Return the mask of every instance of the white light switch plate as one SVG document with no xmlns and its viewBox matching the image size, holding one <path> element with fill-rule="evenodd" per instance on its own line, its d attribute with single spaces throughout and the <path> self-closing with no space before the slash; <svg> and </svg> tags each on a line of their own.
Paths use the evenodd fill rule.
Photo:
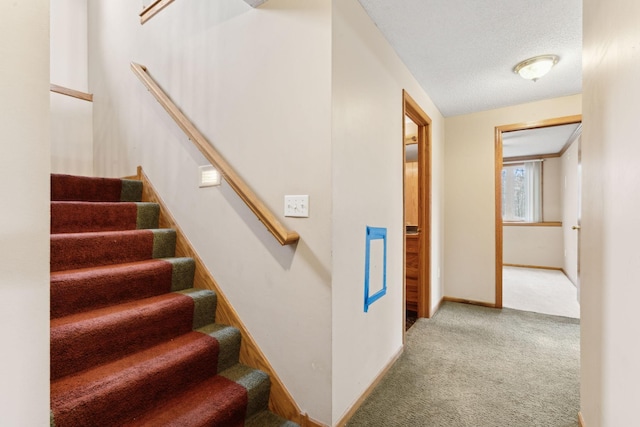
<svg viewBox="0 0 640 427">
<path fill-rule="evenodd" d="M 284 204 L 284 215 L 287 217 L 309 217 L 309 195 L 285 195 Z"/>
</svg>

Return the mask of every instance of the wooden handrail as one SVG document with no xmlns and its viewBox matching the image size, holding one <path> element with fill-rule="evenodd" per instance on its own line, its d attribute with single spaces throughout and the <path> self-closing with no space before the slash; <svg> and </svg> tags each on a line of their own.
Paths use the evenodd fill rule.
<svg viewBox="0 0 640 427">
<path fill-rule="evenodd" d="M 50 84 L 50 91 L 53 92 L 68 96 L 87 101 L 92 102 L 93 100 L 93 95 L 88 93 L 83 92 L 57 85 L 53 84 Z"/>
<path fill-rule="evenodd" d="M 216 168 L 238 195 L 282 245 L 292 244 L 299 240 L 299 235 L 294 231 L 289 231 L 279 222 L 274 214 L 267 208 L 242 179 L 223 158 L 171 100 L 147 72 L 146 67 L 135 63 L 131 63 L 132 70 L 166 111 L 211 164 Z"/>
<path fill-rule="evenodd" d="M 140 19 L 140 23 L 143 24 L 150 19 L 167 6 L 175 0 L 156 0 L 146 7 L 139 13 Z"/>
</svg>

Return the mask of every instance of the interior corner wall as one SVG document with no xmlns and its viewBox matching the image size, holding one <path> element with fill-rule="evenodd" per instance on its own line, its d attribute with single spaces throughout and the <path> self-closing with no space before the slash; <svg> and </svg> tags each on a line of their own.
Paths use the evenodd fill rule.
<svg viewBox="0 0 640 427">
<path fill-rule="evenodd" d="M 637 213 L 640 208 L 640 170 L 637 165 L 640 154 L 638 139 L 638 112 L 640 108 L 640 57 L 639 53 L 640 29 L 638 22 L 640 3 L 626 0 L 615 0 L 605 3 L 595 0 L 585 0 L 583 4 L 583 77 L 582 192 L 582 214 L 580 235 L 581 323 L 581 408 L 586 427 L 634 425 L 638 423 L 637 404 L 640 398 L 640 342 L 632 337 L 637 337 L 640 263 L 637 241 L 640 237 L 640 224 L 637 220 Z"/>
<path fill-rule="evenodd" d="M 444 272 L 446 296 L 494 304 L 495 298 L 495 127 L 498 126 L 581 114 L 581 95 L 573 95 L 459 116 L 445 118 L 445 217 L 445 268 Z"/>
<path fill-rule="evenodd" d="M 561 195 L 562 186 L 561 173 L 561 158 L 559 157 L 545 159 L 543 163 L 543 182 L 542 186 L 543 196 L 543 219 L 545 222 L 562 221 L 562 211 L 563 207 Z"/>
<path fill-rule="evenodd" d="M 0 419 L 3 426 L 36 426 L 49 425 L 49 208 L 50 191 L 49 142 L 49 0 L 33 0 L 20 2 L 0 2 L 0 114 L 0 192 L 3 202 L 0 206 L 0 316 L 0 334 L 2 341 L 0 372 Z"/>
<path fill-rule="evenodd" d="M 403 318 L 403 155 L 404 151 L 402 90 L 406 89 L 410 95 L 432 119 L 432 260 L 432 303 L 438 304 L 442 295 L 442 286 L 439 277 L 443 248 L 443 118 L 424 91 L 417 83 L 366 13 L 357 0 L 334 0 L 332 11 L 332 71 L 333 117 L 332 126 L 333 260 L 332 264 L 333 404 L 333 424 L 338 423 L 401 349 L 404 329 Z M 387 228 L 387 293 L 364 311 L 365 234 L 367 226 Z"/>
<path fill-rule="evenodd" d="M 88 59 L 87 0 L 57 0 L 50 3 L 50 56 L 51 60 L 50 83 L 83 92 L 88 92 Z M 52 92 L 50 97 L 51 131 L 51 172 L 93 176 L 93 160 L 92 103 L 87 101 Z"/>
<path fill-rule="evenodd" d="M 96 174 L 103 176 L 133 175 L 140 164 L 166 204 L 302 411 L 316 420 L 329 424 L 331 417 L 331 17 L 330 0 L 271 0 L 256 9 L 239 0 L 194 0 L 174 2 L 141 26 L 139 20 L 140 3 L 127 0 L 89 0 L 89 88 L 94 94 L 94 145 Z M 198 188 L 198 166 L 208 163 L 131 71 L 130 62 L 142 63 L 161 87 L 288 229 L 294 230 L 302 236 L 297 245 L 282 247 L 224 181 L 220 187 Z M 283 201 L 286 194 L 307 194 L 310 198 L 310 218 L 284 218 Z"/>
</svg>

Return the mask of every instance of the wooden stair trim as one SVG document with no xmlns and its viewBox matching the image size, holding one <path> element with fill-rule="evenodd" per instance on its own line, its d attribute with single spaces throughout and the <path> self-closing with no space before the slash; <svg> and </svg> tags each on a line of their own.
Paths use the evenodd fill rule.
<svg viewBox="0 0 640 427">
<path fill-rule="evenodd" d="M 146 67 L 135 63 L 131 63 L 131 69 L 170 116 L 205 157 L 220 173 L 222 177 L 279 242 L 282 245 L 295 244 L 299 239 L 299 235 L 294 231 L 289 231 L 281 224 L 273 213 L 257 196 L 224 158 L 218 153 L 204 136 L 173 102 L 148 73 Z"/>
<path fill-rule="evenodd" d="M 277 415 L 297 423 L 303 427 L 314 424 L 309 423 L 310 419 L 302 412 L 289 392 L 247 329 L 223 292 L 179 226 L 162 199 L 156 191 L 141 166 L 138 166 L 137 175 L 126 178 L 143 181 L 143 190 L 142 201 L 158 203 L 160 208 L 159 228 L 173 228 L 177 233 L 175 257 L 192 257 L 195 261 L 195 266 L 194 288 L 214 290 L 217 295 L 216 323 L 220 323 L 233 326 L 239 329 L 242 337 L 240 352 L 240 362 L 251 367 L 262 370 L 270 376 L 271 382 L 271 388 L 269 400 L 269 409 Z"/>
</svg>

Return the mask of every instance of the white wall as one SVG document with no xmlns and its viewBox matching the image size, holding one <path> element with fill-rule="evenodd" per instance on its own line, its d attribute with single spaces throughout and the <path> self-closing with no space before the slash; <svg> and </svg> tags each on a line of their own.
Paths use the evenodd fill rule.
<svg viewBox="0 0 640 427">
<path fill-rule="evenodd" d="M 89 88 L 94 94 L 94 134 L 97 174 L 111 176 L 131 175 L 140 163 L 302 410 L 313 418 L 328 424 L 331 420 L 331 118 L 331 13 L 329 0 L 271 0 L 256 10 L 239 0 L 195 0 L 175 2 L 142 26 L 138 22 L 140 3 L 127 0 L 89 1 Z M 150 73 L 286 226 L 299 232 L 301 239 L 297 246 L 282 247 L 226 184 L 216 188 L 198 189 L 196 168 L 205 161 L 132 73 L 129 66 L 131 60 L 146 65 Z M 310 194 L 310 217 L 302 219 L 282 217 L 284 194 Z"/>
<path fill-rule="evenodd" d="M 503 226 L 503 263 L 527 266 L 547 267 L 556 268 L 563 268 L 563 238 L 562 227 L 552 226 Z"/>
<path fill-rule="evenodd" d="M 50 127 L 51 149 L 51 156 L 50 160 L 52 173 L 59 173 L 89 176 L 93 176 L 93 154 L 92 103 L 56 93 L 50 92 L 50 105 L 51 123 Z"/>
<path fill-rule="evenodd" d="M 640 224 L 637 213 L 640 208 L 640 180 L 638 132 L 638 113 L 640 109 L 640 27 L 637 20 L 640 15 L 640 2 L 625 0 L 613 0 L 605 3 L 597 0 L 585 0 L 583 7 L 583 97 L 582 173 L 581 286 L 581 409 L 587 427 L 629 426 L 638 424 L 638 403 L 640 399 L 640 344 L 637 339 L 640 263 L 638 244 L 640 237 Z"/>
<path fill-rule="evenodd" d="M 56 0 L 51 3 L 50 12 L 50 50 L 51 62 L 50 73 L 51 83 L 77 90 L 86 92 L 88 88 L 88 72 L 87 5 L 87 0 Z"/>
<path fill-rule="evenodd" d="M 0 318 L 0 334 L 2 341 L 0 372 L 0 424 L 10 426 L 40 426 L 49 425 L 49 160 L 49 2 L 45 0 L 34 0 L 26 2 L 0 2 L 0 114 L 0 195 L 3 201 L 0 205 Z"/>
<path fill-rule="evenodd" d="M 50 82 L 57 85 L 83 92 L 88 92 L 88 73 L 87 0 L 57 0 L 50 3 L 50 55 L 51 59 Z M 93 175 L 92 103 L 52 92 L 50 96 L 51 126 L 51 172 L 84 175 Z"/>
<path fill-rule="evenodd" d="M 333 282 L 332 289 L 333 311 L 333 423 L 337 422 L 367 388 L 402 346 L 403 322 L 403 177 L 402 90 L 406 89 L 432 120 L 433 161 L 432 208 L 432 303 L 437 304 L 442 296 L 442 285 L 438 275 L 442 261 L 443 241 L 443 118 L 426 94 L 418 85 L 356 0 L 333 0 L 333 54 L 332 58 L 333 108 L 332 176 L 333 202 Z M 387 294 L 372 305 L 366 314 L 363 310 L 365 231 L 367 225 L 387 228 L 388 236 L 387 271 Z"/>
<path fill-rule="evenodd" d="M 563 269 L 568 278 L 579 288 L 578 273 L 578 232 L 571 227 L 579 224 L 579 170 L 578 151 L 581 140 L 576 140 L 563 155 L 561 159 L 562 163 L 562 171 L 563 227 L 562 225 L 564 250 L 563 257 Z"/>
<path fill-rule="evenodd" d="M 577 114 L 581 113 L 581 95 L 574 95 L 471 114 L 446 118 L 445 166 L 445 246 L 444 261 L 445 295 L 453 297 L 491 303 L 495 302 L 495 170 L 494 134 L 496 126 L 533 121 Z"/>
</svg>

